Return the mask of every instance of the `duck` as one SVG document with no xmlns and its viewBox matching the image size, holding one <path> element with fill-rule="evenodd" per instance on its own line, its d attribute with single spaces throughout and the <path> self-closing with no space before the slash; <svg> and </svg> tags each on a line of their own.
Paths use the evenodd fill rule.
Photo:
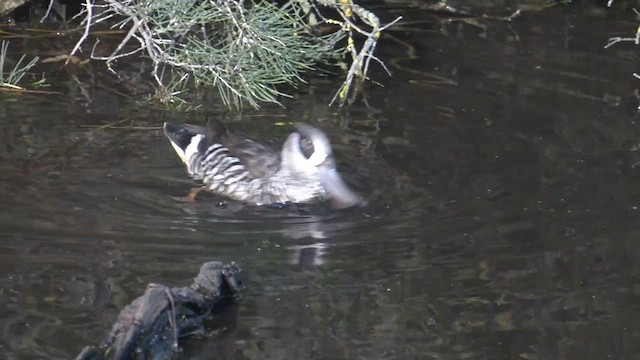
<svg viewBox="0 0 640 360">
<path fill-rule="evenodd" d="M 339 208 L 351 207 L 362 203 L 362 199 L 345 183 L 338 171 L 330 142 L 325 132 L 314 126 L 302 123 L 295 126 L 282 146 L 281 152 L 277 152 L 267 145 L 242 133 L 231 130 L 215 118 L 210 117 L 205 127 L 187 124 L 164 123 L 164 133 L 179 157 L 186 166 L 186 171 L 191 178 L 202 182 L 202 187 L 193 189 L 187 198 L 193 201 L 199 191 L 204 190 L 235 200 L 256 205 L 295 203 L 309 203 L 330 200 L 334 207 Z"/>
</svg>

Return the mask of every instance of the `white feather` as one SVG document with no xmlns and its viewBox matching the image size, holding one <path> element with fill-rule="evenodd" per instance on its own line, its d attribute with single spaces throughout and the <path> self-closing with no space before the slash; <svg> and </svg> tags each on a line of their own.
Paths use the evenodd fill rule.
<svg viewBox="0 0 640 360">
<path fill-rule="evenodd" d="M 192 157 L 194 155 L 198 152 L 198 146 L 200 142 L 204 139 L 205 135 L 201 134 L 196 134 L 198 135 L 193 136 L 189 144 L 186 148 L 184 152 L 184 156 L 183 161 L 187 164 L 189 163 L 188 162 Z"/>
<path fill-rule="evenodd" d="M 208 150 L 213 148 L 214 150 L 201 162 L 206 163 L 210 161 L 219 154 L 229 150 L 223 147 L 219 144 L 213 144 Z"/>
</svg>

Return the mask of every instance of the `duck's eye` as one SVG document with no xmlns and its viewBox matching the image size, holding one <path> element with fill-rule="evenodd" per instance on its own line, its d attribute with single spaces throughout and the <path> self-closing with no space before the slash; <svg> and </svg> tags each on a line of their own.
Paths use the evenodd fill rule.
<svg viewBox="0 0 640 360">
<path fill-rule="evenodd" d="M 305 139 L 302 139 L 301 143 L 303 147 L 303 148 L 308 149 L 312 149 L 313 145 L 311 141 L 307 138 L 303 138 Z"/>
<path fill-rule="evenodd" d="M 307 138 L 303 138 L 300 142 L 300 147 L 303 154 L 307 159 L 313 154 L 314 150 L 314 146 L 311 140 Z"/>
</svg>

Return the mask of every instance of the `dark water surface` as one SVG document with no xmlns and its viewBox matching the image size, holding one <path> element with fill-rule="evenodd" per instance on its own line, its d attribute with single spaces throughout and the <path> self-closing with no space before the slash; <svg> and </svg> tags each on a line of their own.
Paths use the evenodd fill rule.
<svg viewBox="0 0 640 360">
<path fill-rule="evenodd" d="M 364 208 L 336 212 L 323 205 L 253 209 L 206 195 L 193 204 L 180 201 L 192 185 L 159 127 L 163 121 L 200 122 L 200 114 L 181 115 L 148 109 L 101 86 L 85 86 L 91 77 L 109 76 L 90 69 L 63 76 L 67 94 L 58 97 L 0 95 L 0 353 L 5 359 L 73 358 L 84 345 L 97 344 L 110 328 L 120 309 L 141 294 L 149 281 L 185 287 L 205 260 L 237 261 L 246 287 L 242 301 L 223 315 L 209 337 L 186 341 L 182 359 L 636 359 L 640 356 L 640 139 L 636 71 L 640 49 L 626 43 L 604 51 L 607 37 L 633 34 L 637 26 L 627 14 L 605 14 L 576 8 L 554 9 L 513 22 L 444 23 L 411 7 L 387 12 L 386 19 L 402 13 L 407 20 L 382 40 L 378 50 L 395 76 L 375 75 L 386 87 L 370 87 L 367 100 L 340 114 L 325 107 L 338 83 L 314 84 L 313 95 L 302 95 L 287 105 L 289 110 L 268 107 L 231 125 L 280 145 L 289 130 L 273 123 L 301 119 L 318 123 L 330 133 L 344 178 L 370 201 Z M 153 129 L 139 130 L 95 128 L 128 119 Z"/>
</svg>

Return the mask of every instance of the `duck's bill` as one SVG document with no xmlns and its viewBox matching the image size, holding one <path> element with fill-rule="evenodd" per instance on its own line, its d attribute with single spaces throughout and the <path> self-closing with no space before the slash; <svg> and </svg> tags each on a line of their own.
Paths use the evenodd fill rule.
<svg viewBox="0 0 640 360">
<path fill-rule="evenodd" d="M 354 206 L 362 203 L 362 199 L 354 193 L 342 179 L 335 167 L 320 166 L 318 169 L 321 182 L 328 193 L 332 201 L 334 207 L 339 208 L 345 208 Z"/>
</svg>

